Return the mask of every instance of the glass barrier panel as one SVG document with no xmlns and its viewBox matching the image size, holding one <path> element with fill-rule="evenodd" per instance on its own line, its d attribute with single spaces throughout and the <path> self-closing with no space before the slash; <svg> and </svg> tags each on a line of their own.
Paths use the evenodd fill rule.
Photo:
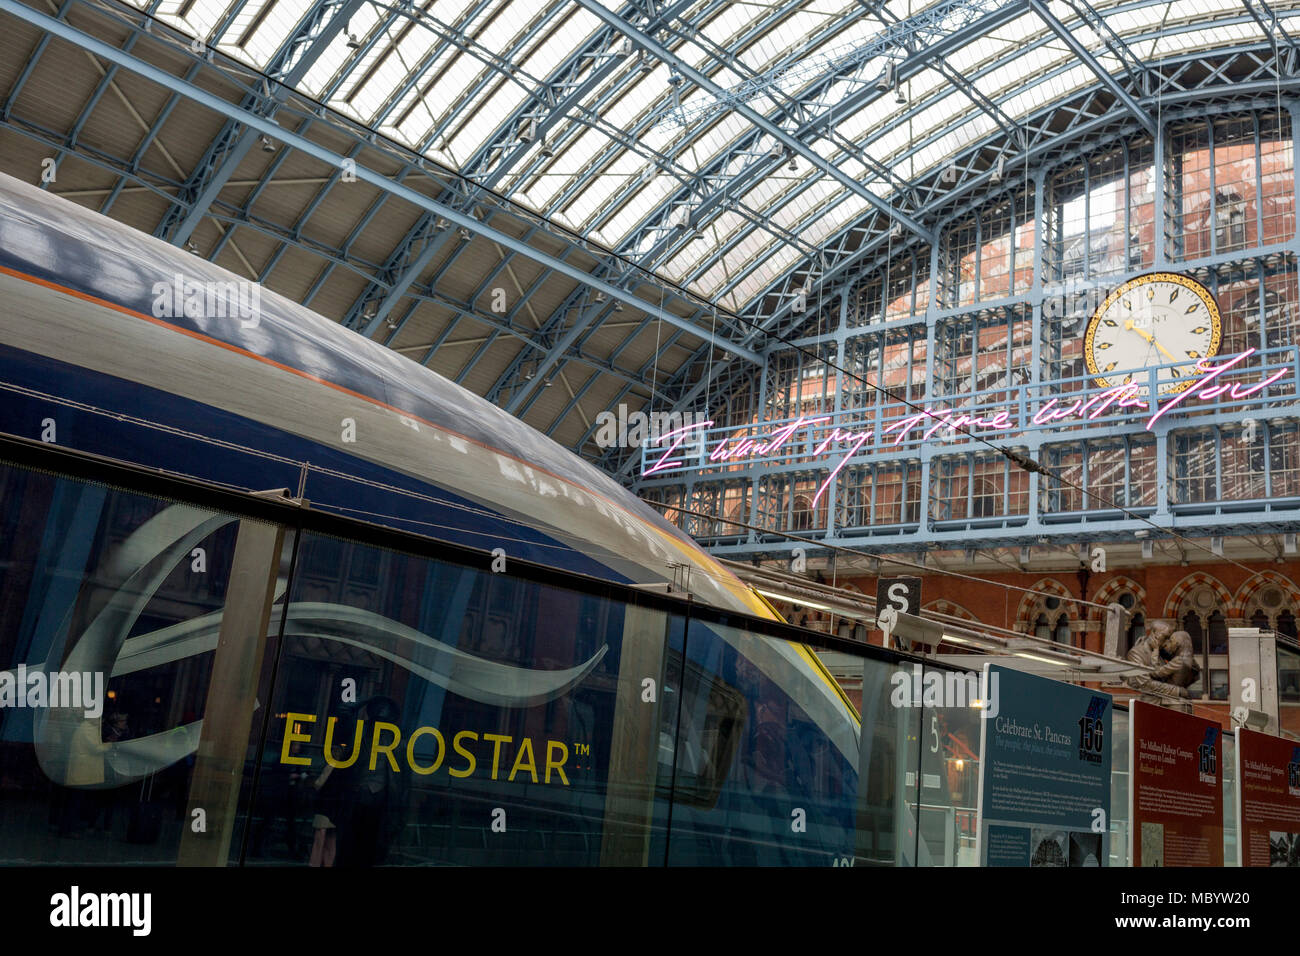
<svg viewBox="0 0 1300 956">
<path fill-rule="evenodd" d="M 220 852 L 235 830 L 233 793 L 210 777 L 199 825 L 192 813 L 191 794 L 201 742 L 230 732 L 247 734 L 246 718 L 220 701 L 241 696 L 212 678 L 230 666 L 215 650 L 227 635 L 241 653 L 248 649 L 222 627 L 226 612 L 236 605 L 251 634 L 267 626 L 273 576 L 234 575 L 237 560 L 255 564 L 255 551 L 278 537 L 278 528 L 187 505 L 0 462 L 0 862 L 74 864 L 175 863 L 189 835 Z"/>
<path fill-rule="evenodd" d="M 1226 731 L 1222 736 L 1223 771 L 1222 775 L 1224 818 L 1224 865 L 1230 867 L 1239 866 L 1237 843 L 1236 797 L 1236 743 L 1235 734 Z"/>
<path fill-rule="evenodd" d="M 1288 646 L 1280 637 L 1276 644 L 1277 681 L 1279 712 L 1279 725 L 1281 732 L 1300 737 L 1300 652 Z"/>
<path fill-rule="evenodd" d="M 888 666 L 873 660 L 850 661 L 842 667 L 852 676 L 854 669 L 873 733 L 864 740 L 853 704 L 816 655 L 804 646 L 742 629 L 692 618 L 680 645 L 675 634 L 671 650 L 682 655 L 683 694 L 668 851 L 670 865 L 771 865 L 834 866 L 895 863 L 902 855 L 895 816 L 901 771 L 898 718 L 888 705 Z"/>
<path fill-rule="evenodd" d="M 671 621 L 667 613 L 476 568 L 304 532 L 285 609 L 283 639 L 243 853 L 248 864 L 333 866 L 416 865 L 643 865 L 656 862 L 652 835 L 667 826 L 667 795 L 655 792 L 665 761 L 672 761 L 677 702 L 670 688 L 681 685 L 664 652 Z"/>
<path fill-rule="evenodd" d="M 919 686 L 922 696 L 918 823 L 919 835 L 918 865 L 949 866 L 978 866 L 976 851 L 981 705 L 981 670 L 962 671 L 917 664 L 898 668 L 896 679 L 898 686 L 910 681 L 913 696 Z"/>
<path fill-rule="evenodd" d="M 1126 867 L 1131 865 L 1128 850 L 1128 809 L 1130 778 L 1129 736 L 1130 732 L 1130 712 L 1120 707 L 1112 707 L 1111 758 L 1111 803 L 1109 865 L 1113 867 Z"/>
</svg>

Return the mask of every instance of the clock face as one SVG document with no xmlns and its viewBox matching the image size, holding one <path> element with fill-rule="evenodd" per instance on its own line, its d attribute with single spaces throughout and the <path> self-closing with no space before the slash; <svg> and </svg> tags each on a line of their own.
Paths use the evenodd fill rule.
<svg viewBox="0 0 1300 956">
<path fill-rule="evenodd" d="M 1151 376 L 1145 369 L 1161 366 L 1156 374 L 1158 395 L 1172 395 L 1189 388 L 1201 373 L 1196 364 L 1217 354 L 1222 337 L 1222 320 L 1213 296 L 1203 285 L 1185 276 L 1161 271 L 1131 279 L 1112 292 L 1092 316 L 1085 334 L 1085 360 L 1098 385 L 1104 388 L 1132 383 L 1140 386 L 1139 394 L 1145 394 Z"/>
</svg>

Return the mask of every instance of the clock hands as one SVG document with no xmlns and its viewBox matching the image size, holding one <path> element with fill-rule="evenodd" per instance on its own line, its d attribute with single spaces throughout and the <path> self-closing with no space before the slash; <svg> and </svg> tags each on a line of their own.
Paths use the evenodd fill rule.
<svg viewBox="0 0 1300 956">
<path fill-rule="evenodd" d="M 1156 340 L 1152 334 L 1136 327 L 1133 320 L 1131 318 L 1125 321 L 1124 329 L 1136 332 L 1150 344 L 1155 346 L 1161 352 L 1171 361 L 1178 361 L 1178 359 Z"/>
</svg>

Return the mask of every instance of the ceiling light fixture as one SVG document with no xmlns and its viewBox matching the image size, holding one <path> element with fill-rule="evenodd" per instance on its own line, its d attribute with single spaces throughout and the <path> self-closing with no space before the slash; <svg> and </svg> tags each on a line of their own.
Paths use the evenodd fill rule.
<svg viewBox="0 0 1300 956">
<path fill-rule="evenodd" d="M 1070 666 L 1075 662 L 1071 661 L 1054 659 L 1022 651 L 1014 651 L 1014 656 L 1062 667 Z"/>
<path fill-rule="evenodd" d="M 801 597 L 797 597 L 792 595 L 755 588 L 756 591 L 763 596 L 787 603 L 792 603 L 819 610 L 828 611 L 833 610 L 829 606 L 810 601 Z"/>
</svg>

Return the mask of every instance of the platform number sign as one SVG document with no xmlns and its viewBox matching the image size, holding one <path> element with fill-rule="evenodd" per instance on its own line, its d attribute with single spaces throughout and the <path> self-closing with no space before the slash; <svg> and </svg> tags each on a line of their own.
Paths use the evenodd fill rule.
<svg viewBox="0 0 1300 956">
<path fill-rule="evenodd" d="M 891 607 L 897 613 L 918 614 L 921 606 L 921 577 L 882 577 L 877 580 L 876 602 L 878 611 Z"/>
<path fill-rule="evenodd" d="M 882 577 L 877 580 L 876 605 L 878 614 L 877 624 L 885 636 L 885 646 L 890 646 L 890 638 L 897 628 L 899 614 L 918 614 L 921 606 L 921 579 L 917 577 Z M 907 641 L 901 641 L 902 649 L 907 649 Z"/>
<path fill-rule="evenodd" d="M 1103 697 L 1093 696 L 1086 712 L 1078 721 L 1080 730 L 1079 759 L 1092 763 L 1100 763 L 1105 745 L 1104 715 L 1108 700 Z"/>
<path fill-rule="evenodd" d="M 1207 728 L 1204 742 L 1197 747 L 1198 767 L 1198 772 L 1202 780 L 1206 782 L 1212 782 L 1217 776 L 1217 761 L 1218 757 L 1217 746 L 1218 728 Z"/>
</svg>

